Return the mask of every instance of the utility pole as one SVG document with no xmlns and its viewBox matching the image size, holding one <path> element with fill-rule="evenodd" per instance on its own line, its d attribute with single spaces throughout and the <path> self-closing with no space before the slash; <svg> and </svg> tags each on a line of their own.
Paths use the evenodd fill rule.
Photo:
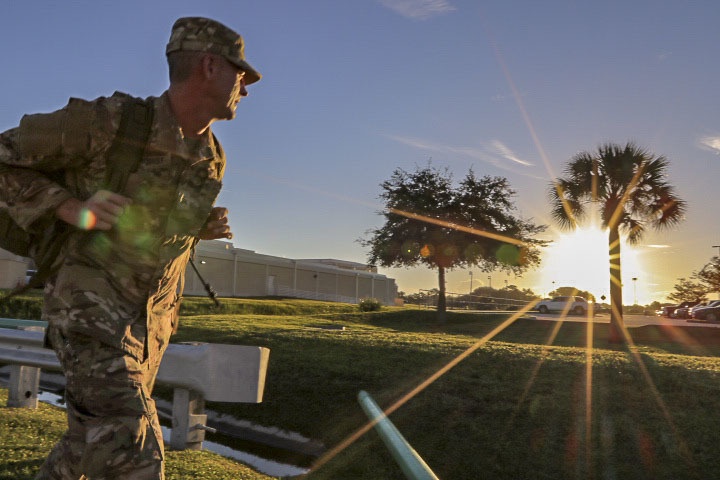
<svg viewBox="0 0 720 480">
<path fill-rule="evenodd" d="M 473 272 L 471 271 L 469 271 L 470 281 L 470 293 L 472 296 L 473 288 Z"/>
</svg>

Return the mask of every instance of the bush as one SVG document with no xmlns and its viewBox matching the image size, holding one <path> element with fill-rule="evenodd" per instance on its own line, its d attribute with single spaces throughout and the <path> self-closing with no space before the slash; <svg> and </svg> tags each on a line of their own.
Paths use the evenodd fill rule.
<svg viewBox="0 0 720 480">
<path fill-rule="evenodd" d="M 367 298 L 359 301 L 359 307 L 360 311 L 365 312 L 376 311 L 380 311 L 382 307 L 380 301 L 374 298 Z"/>
<path fill-rule="evenodd" d="M 39 320 L 41 316 L 43 301 L 41 293 L 32 293 L 15 296 L 0 302 L 0 318 L 9 318 L 20 319 Z M 4 298 L 7 292 L 0 292 L 0 298 Z"/>
</svg>

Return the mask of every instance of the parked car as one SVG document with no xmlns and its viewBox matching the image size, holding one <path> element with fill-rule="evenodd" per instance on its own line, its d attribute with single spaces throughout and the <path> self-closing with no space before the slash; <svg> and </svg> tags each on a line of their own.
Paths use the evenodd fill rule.
<svg viewBox="0 0 720 480">
<path fill-rule="evenodd" d="M 692 316 L 693 312 L 697 309 L 706 307 L 710 305 L 710 302 L 703 302 L 695 305 L 691 307 L 689 307 L 687 312 L 688 318 L 692 318 Z"/>
<path fill-rule="evenodd" d="M 701 302 L 695 301 L 685 301 L 677 305 L 674 305 L 663 307 L 662 311 L 663 311 L 662 315 L 672 318 L 677 318 L 677 310 L 683 308 L 689 308 Z M 683 313 L 686 314 L 686 312 Z"/>
<path fill-rule="evenodd" d="M 720 301 L 710 302 L 715 305 L 705 307 L 694 310 L 692 316 L 693 319 L 703 320 L 713 322 L 720 320 Z"/>
<path fill-rule="evenodd" d="M 567 311 L 567 312 L 579 315 L 584 315 L 588 310 L 588 303 L 585 298 L 578 296 L 561 296 L 548 300 L 544 300 L 538 303 L 535 308 L 541 313 L 547 313 L 552 311 L 557 312 Z"/>
<path fill-rule="evenodd" d="M 690 318 L 695 318 L 694 316 L 696 313 L 704 308 L 709 308 L 717 306 L 720 306 L 720 300 L 717 300 L 709 302 L 703 304 L 699 304 L 692 307 L 690 309 L 688 313 Z"/>
</svg>

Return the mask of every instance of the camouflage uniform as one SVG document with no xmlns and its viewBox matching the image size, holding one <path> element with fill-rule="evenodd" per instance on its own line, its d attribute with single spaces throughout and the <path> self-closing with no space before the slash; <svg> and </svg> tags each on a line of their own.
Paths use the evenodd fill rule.
<svg viewBox="0 0 720 480">
<path fill-rule="evenodd" d="M 40 470 L 37 479 L 163 479 L 163 439 L 151 394 L 160 362 L 176 323 L 185 266 L 221 187 L 226 158 L 209 127 L 200 138 L 185 138 L 170 108 L 168 91 L 160 97 L 148 99 L 154 111 L 151 133 L 137 171 L 130 175 L 122 194 L 133 199 L 111 231 L 75 231 L 65 244 L 62 266 L 55 277 L 46 283 L 43 316 L 49 323 L 47 335 L 60 360 L 67 380 L 66 395 L 69 428 Z M 125 95 L 119 94 L 89 102 L 72 98 L 65 108 L 54 113 L 24 116 L 19 127 L 0 134 L 0 207 L 7 209 L 17 223 L 30 232 L 44 232 L 54 221 L 57 207 L 71 197 L 85 200 L 101 189 L 107 172 L 106 155 L 117 133 Z M 243 37 L 212 19 L 188 17 L 176 20 L 165 53 L 184 51 L 218 54 L 243 71 L 246 86 L 262 77 L 245 59 Z M 50 178 L 62 171 L 64 188 Z"/>
<path fill-rule="evenodd" d="M 225 164 L 224 154 L 210 130 L 200 139 L 185 139 L 172 115 L 167 94 L 149 100 L 155 108 L 151 134 L 137 172 L 130 175 L 124 193 L 134 200 L 111 231 L 75 232 L 68 241 L 63 265 L 56 277 L 46 284 L 43 318 L 49 322 L 48 336 L 65 370 L 69 429 L 48 458 L 37 478 L 78 479 L 83 474 L 93 480 L 109 478 L 163 479 L 163 442 L 154 403 L 150 396 L 159 364 L 177 320 L 178 292 L 190 252 L 219 192 Z M 8 206 L 17 222 L 29 229 L 43 229 L 53 217 L 56 206 L 71 196 L 86 200 L 101 187 L 106 171 L 106 154 L 118 127 L 124 95 L 118 95 L 89 102 L 72 98 L 67 107 L 54 113 L 24 117 L 19 127 L 0 134 L 0 161 L 6 168 L 0 178 L 0 202 Z M 40 173 L 64 168 L 66 188 L 53 183 Z"/>
</svg>

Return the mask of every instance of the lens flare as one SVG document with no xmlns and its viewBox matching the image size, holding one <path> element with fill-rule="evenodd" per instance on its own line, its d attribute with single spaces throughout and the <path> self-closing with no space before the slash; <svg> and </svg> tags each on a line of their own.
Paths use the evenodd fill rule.
<svg viewBox="0 0 720 480">
<path fill-rule="evenodd" d="M 390 415 L 457 365 L 470 355 L 512 324 L 518 319 L 534 308 L 538 300 L 529 303 L 523 308 L 511 316 L 470 347 L 453 359 L 406 394 L 392 405 L 383 411 L 385 417 Z M 356 441 L 373 427 L 375 423 L 371 421 L 365 424 L 347 437 L 333 448 L 329 450 L 315 461 L 308 474 L 318 469 Z"/>
<path fill-rule="evenodd" d="M 83 208 L 80 212 L 79 219 L 79 228 L 86 230 L 91 230 L 96 226 L 97 222 L 97 217 L 92 211 L 87 208 Z"/>
</svg>

